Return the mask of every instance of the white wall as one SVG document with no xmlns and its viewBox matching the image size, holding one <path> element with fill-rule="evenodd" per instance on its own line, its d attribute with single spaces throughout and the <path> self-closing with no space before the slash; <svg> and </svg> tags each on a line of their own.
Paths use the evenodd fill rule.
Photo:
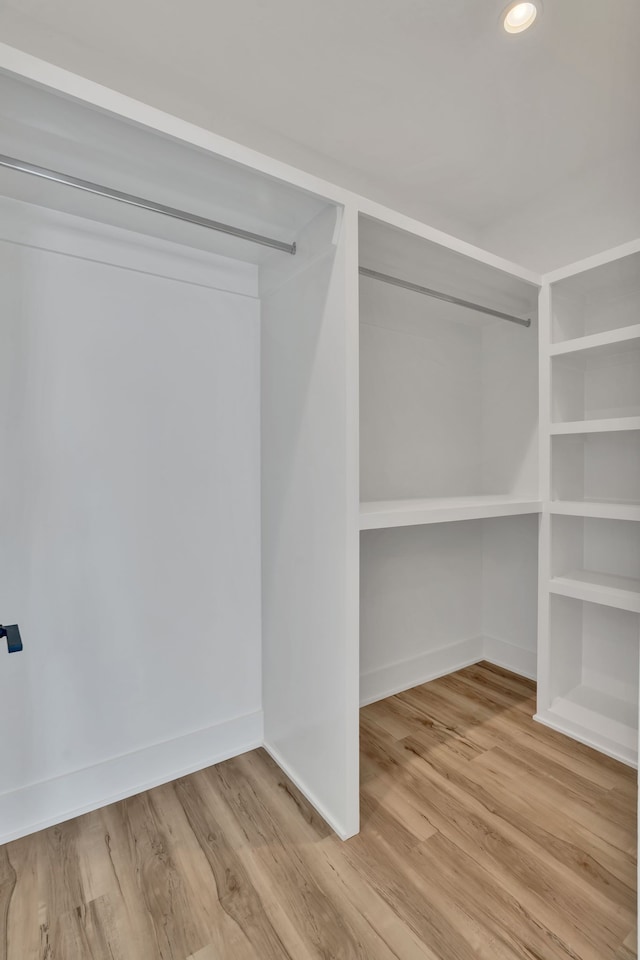
<svg viewBox="0 0 640 960">
<path fill-rule="evenodd" d="M 482 658 L 482 521 L 467 521 L 361 532 L 361 701 L 366 702 L 392 694 Z"/>
<path fill-rule="evenodd" d="M 0 351 L 0 442 L 3 464 L 0 506 L 0 610 L 3 622 L 20 623 L 25 652 L 10 656 L 0 651 L 0 697 L 7 726 L 0 743 L 0 841 L 238 752 L 261 741 L 259 406 L 259 309 L 256 269 L 196 253 L 189 264 L 170 245 L 2 200 Z M 21 243 L 7 242 L 13 220 L 21 225 Z M 154 275 L 154 256 L 159 274 L 172 262 L 176 280 Z M 110 249 L 127 267 L 107 262 Z"/>
<path fill-rule="evenodd" d="M 475 326 L 452 322 L 452 306 L 367 278 L 360 279 L 360 415 L 361 497 L 362 501 L 454 496 L 479 493 L 482 486 L 482 403 L 482 323 Z"/>
<path fill-rule="evenodd" d="M 529 677 L 536 677 L 538 516 L 497 518 L 362 532 L 361 543 L 361 700 L 368 702 L 424 682 L 484 658 Z"/>
<path fill-rule="evenodd" d="M 536 497 L 538 488 L 538 338 L 537 319 L 531 313 L 532 325 L 528 328 L 508 322 L 498 321 L 485 327 L 482 334 L 481 366 L 482 370 L 481 402 L 482 424 L 482 491 L 488 494 L 508 491 L 517 496 Z"/>
<path fill-rule="evenodd" d="M 484 658 L 533 679 L 536 675 L 538 581 L 538 539 L 539 519 L 537 515 L 484 519 L 482 540 L 483 554 L 482 587 L 483 591 L 482 630 L 484 637 Z"/>
<path fill-rule="evenodd" d="M 545 273 L 640 237 L 640 180 L 638 176 L 639 152 L 637 146 L 633 151 L 619 154 L 615 161 L 605 167 L 594 165 L 586 157 L 584 168 L 576 171 L 574 176 L 541 194 L 534 203 L 529 203 L 506 219 L 490 225 L 478 234 L 476 242 L 484 248 L 529 268 Z"/>
<path fill-rule="evenodd" d="M 368 278 L 360 279 L 361 500 L 365 501 L 486 494 L 534 495 L 537 491 L 538 435 L 538 354 L 536 321 L 528 328 L 501 320 L 489 321 L 470 311 Z"/>
</svg>

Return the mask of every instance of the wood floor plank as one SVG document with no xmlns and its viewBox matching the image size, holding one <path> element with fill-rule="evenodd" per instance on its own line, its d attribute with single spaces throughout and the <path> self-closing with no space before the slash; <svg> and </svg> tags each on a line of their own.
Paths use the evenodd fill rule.
<svg viewBox="0 0 640 960">
<path fill-rule="evenodd" d="M 633 916 L 636 902 L 634 866 L 629 857 L 623 860 L 632 868 L 627 877 L 631 884 L 626 883 L 608 869 L 599 859 L 600 848 L 592 843 L 592 836 L 571 818 L 556 818 L 556 808 L 549 804 L 542 804 L 535 783 L 521 778 L 510 780 L 496 776 L 478 761 L 462 764 L 452 758 L 438 760 L 438 769 L 453 783 L 466 792 L 472 793 L 487 811 L 499 818 L 548 855 L 558 864 L 571 870 L 580 882 L 586 880 L 598 894 L 626 909 Z M 408 737 L 405 742 L 411 750 L 415 749 L 416 740 Z M 612 849 L 610 859 L 614 859 L 617 852 Z"/>
<path fill-rule="evenodd" d="M 0 847 L 0 960 L 6 960 L 8 953 L 8 916 L 11 902 L 17 882 L 17 874 L 9 859 L 7 847 Z"/>
<path fill-rule="evenodd" d="M 361 834 L 342 843 L 266 753 L 259 750 L 0 848 L 0 960 L 427 960 L 635 960 L 636 832 L 637 779 L 634 771 L 533 721 L 536 689 L 531 682 L 485 663 L 365 707 L 361 716 Z"/>
<path fill-rule="evenodd" d="M 231 807 L 242 794 L 244 828 L 250 843 L 242 851 L 252 866 L 252 878 L 263 877 L 263 890 L 279 890 L 279 900 L 285 900 L 288 916 L 304 939 L 314 958 L 334 957 L 338 960 L 375 956 L 383 960 L 394 960 L 394 956 L 378 933 L 358 914 L 347 914 L 333 884 L 325 886 L 306 855 L 305 848 L 321 839 L 324 829 L 319 836 L 316 824 L 307 818 L 296 818 L 292 826 L 290 811 L 282 806 L 282 793 L 269 789 L 268 777 L 259 775 L 251 777 L 246 761 L 239 757 L 237 763 L 227 765 L 218 778 L 220 789 Z M 263 769 L 272 777 L 273 767 L 263 765 Z M 264 842 L 266 832 L 270 843 Z"/>
<path fill-rule="evenodd" d="M 405 767 L 402 781 L 397 775 L 394 781 L 419 797 L 427 795 L 431 821 L 441 833 L 480 862 L 489 865 L 495 878 L 505 889 L 517 891 L 518 898 L 541 923 L 550 928 L 561 929 L 564 942 L 581 942 L 586 956 L 598 960 L 611 953 L 612 943 L 619 942 L 626 920 L 613 903 L 602 902 L 580 881 L 567 875 L 569 871 L 557 864 L 549 854 L 519 835 L 518 831 L 482 805 L 476 796 L 469 796 L 420 756 L 416 756 Z M 380 780 L 383 790 L 387 774 L 382 774 Z M 554 903 L 550 912 L 548 903 Z M 589 935 L 583 935 L 585 926 Z"/>
<path fill-rule="evenodd" d="M 215 882 L 217 898 L 225 911 L 237 925 L 255 951 L 261 952 L 265 960 L 285 958 L 293 960 L 267 913 L 253 882 L 240 855 L 241 842 L 234 842 L 242 828 L 240 824 L 235 824 L 233 814 L 220 818 L 220 800 L 203 772 L 191 778 L 184 778 L 175 782 L 175 790 L 190 825 L 208 862 Z"/>
</svg>

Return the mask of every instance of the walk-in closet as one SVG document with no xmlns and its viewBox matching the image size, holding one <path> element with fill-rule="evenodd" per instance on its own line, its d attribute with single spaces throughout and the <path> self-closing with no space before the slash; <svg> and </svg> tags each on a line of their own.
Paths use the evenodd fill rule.
<svg viewBox="0 0 640 960">
<path fill-rule="evenodd" d="M 484 659 L 535 677 L 538 540 L 538 358 L 537 287 L 521 277 L 368 218 L 360 218 L 360 248 L 361 697 L 364 704 Z"/>
<path fill-rule="evenodd" d="M 530 724 L 537 680 L 537 716 L 553 762 L 562 767 L 562 742 L 637 766 L 640 584 L 640 241 L 543 277 L 361 197 L 0 45 L 0 450 L 2 454 L 0 588 L 2 624 L 19 624 L 25 649 L 2 660 L 0 697 L 8 717 L 27 717 L 0 741 L 0 843 L 8 842 L 263 746 L 313 810 L 302 828 L 350 838 L 359 832 L 360 780 L 358 727 L 361 708 L 438 678 L 446 699 L 448 675 L 484 660 L 502 670 L 503 700 Z M 489 713 L 477 676 L 473 719 Z M 628 770 L 618 777 L 629 801 Z"/>
</svg>

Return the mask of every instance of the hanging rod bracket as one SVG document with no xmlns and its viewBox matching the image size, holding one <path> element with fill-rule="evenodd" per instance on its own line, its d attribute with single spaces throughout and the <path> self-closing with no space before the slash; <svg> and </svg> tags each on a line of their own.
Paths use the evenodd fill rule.
<svg viewBox="0 0 640 960">
<path fill-rule="evenodd" d="M 239 228 L 133 195 L 65 174 L 43 167 L 0 154 L 0 166 L 9 169 L 75 188 L 88 193 L 114 200 L 133 207 L 139 208 L 257 244 L 281 251 L 292 255 L 296 254 L 296 243 L 290 243 Z"/>
<path fill-rule="evenodd" d="M 406 289 L 440 300 L 471 309 L 493 317 L 509 321 L 525 327 L 530 327 L 532 322 L 530 318 L 525 319 L 509 314 L 444 293 L 364 267 L 359 267 L 359 275 Z"/>
</svg>

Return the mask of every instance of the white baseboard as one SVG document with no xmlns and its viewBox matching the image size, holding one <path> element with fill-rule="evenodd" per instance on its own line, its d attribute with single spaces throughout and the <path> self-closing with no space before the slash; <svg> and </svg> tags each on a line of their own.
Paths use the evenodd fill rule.
<svg viewBox="0 0 640 960">
<path fill-rule="evenodd" d="M 536 654 L 508 642 L 490 637 L 476 637 L 454 643 L 448 646 L 421 655 L 413 659 L 397 662 L 366 674 L 362 674 L 360 680 L 360 705 L 364 706 L 451 673 L 483 660 L 532 680 L 536 679 Z"/>
<path fill-rule="evenodd" d="M 578 741 L 635 769 L 638 769 L 638 757 L 637 750 L 617 743 L 604 736 L 566 718 L 555 714 L 553 709 L 534 714 L 534 720 L 566 736 Z"/>
<path fill-rule="evenodd" d="M 484 641 L 482 637 L 475 637 L 454 643 L 448 646 L 428 652 L 417 657 L 392 664 L 366 674 L 362 674 L 360 680 L 360 701 L 361 707 L 438 678 L 475 663 L 483 659 Z"/>
<path fill-rule="evenodd" d="M 289 779 L 305 797 L 323 819 L 342 840 L 348 840 L 357 833 L 358 829 L 346 831 L 343 826 L 332 817 L 315 795 L 296 774 L 277 749 L 265 741 L 262 746 Z"/>
<path fill-rule="evenodd" d="M 537 674 L 537 651 L 529 651 L 508 642 L 491 637 L 484 637 L 484 652 L 483 659 L 495 665 L 532 680 L 536 680 Z"/>
<path fill-rule="evenodd" d="M 176 779 L 261 746 L 263 739 L 263 715 L 260 711 L 201 730 L 52 779 L 37 783 L 0 795 L 0 845 Z"/>
</svg>

